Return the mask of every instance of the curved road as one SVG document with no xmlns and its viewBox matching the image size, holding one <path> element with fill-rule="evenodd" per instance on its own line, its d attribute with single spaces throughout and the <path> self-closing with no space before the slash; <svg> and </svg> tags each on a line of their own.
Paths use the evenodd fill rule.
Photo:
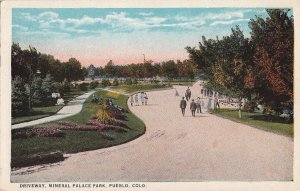
<svg viewBox="0 0 300 191">
<path fill-rule="evenodd" d="M 91 91 L 89 92 L 88 92 L 75 98 L 66 104 L 66 106 L 65 106 L 55 114 L 51 116 L 35 120 L 18 124 L 12 125 L 12 129 L 24 128 L 25 127 L 36 125 L 49 122 L 54 121 L 68 117 L 69 117 L 78 113 L 81 111 L 83 104 L 87 98 L 95 92 L 96 91 Z"/>
<path fill-rule="evenodd" d="M 168 90 L 148 92 L 149 105 L 145 106 L 131 107 L 132 111 L 145 122 L 147 129 L 145 135 L 135 140 L 125 144 L 109 148 L 73 154 L 65 161 L 52 165 L 39 166 L 28 168 L 23 168 L 12 172 L 11 180 L 15 182 L 82 181 L 138 181 L 221 181 L 234 180 L 238 181 L 267 180 L 293 180 L 293 139 L 260 130 L 206 113 L 191 117 L 190 111 L 186 111 L 186 117 L 182 117 L 179 105 L 180 96 L 184 94 L 186 87 L 178 86 L 179 97 L 175 97 L 175 90 Z M 195 84 L 191 89 L 192 95 L 200 90 L 199 85 Z"/>
</svg>

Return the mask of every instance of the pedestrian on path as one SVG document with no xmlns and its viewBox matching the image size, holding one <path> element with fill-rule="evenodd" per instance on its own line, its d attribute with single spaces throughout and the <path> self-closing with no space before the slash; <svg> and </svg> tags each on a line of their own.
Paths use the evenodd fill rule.
<svg viewBox="0 0 300 191">
<path fill-rule="evenodd" d="M 195 113 L 197 106 L 195 102 L 194 103 L 194 99 L 192 99 L 192 101 L 190 105 L 190 109 L 192 113 L 192 116 L 195 117 Z"/>
<path fill-rule="evenodd" d="M 199 96 L 196 101 L 197 113 L 200 113 L 198 112 L 202 113 L 201 108 L 201 101 Z"/>
<path fill-rule="evenodd" d="M 180 102 L 180 106 L 182 113 L 183 117 L 185 115 L 185 111 L 187 103 L 186 100 L 185 101 L 183 96 L 182 99 Z"/>
<path fill-rule="evenodd" d="M 175 90 L 175 96 L 179 96 L 179 94 L 176 88 Z"/>
<path fill-rule="evenodd" d="M 138 106 L 139 106 L 138 94 L 135 94 L 135 105 Z"/>
<path fill-rule="evenodd" d="M 148 99 L 148 97 L 146 93 L 144 93 L 145 103 L 145 105 L 147 105 Z"/>
<path fill-rule="evenodd" d="M 131 94 L 130 99 L 131 106 L 133 106 L 134 101 L 133 94 L 132 96 Z"/>
<path fill-rule="evenodd" d="M 144 96 L 144 92 L 142 92 L 140 93 L 140 97 L 142 104 L 143 106 L 144 104 L 144 100 L 145 102 Z"/>
<path fill-rule="evenodd" d="M 189 100 L 191 97 L 191 91 L 188 86 L 188 90 L 187 88 L 185 95 L 187 101 L 189 101 Z"/>
</svg>

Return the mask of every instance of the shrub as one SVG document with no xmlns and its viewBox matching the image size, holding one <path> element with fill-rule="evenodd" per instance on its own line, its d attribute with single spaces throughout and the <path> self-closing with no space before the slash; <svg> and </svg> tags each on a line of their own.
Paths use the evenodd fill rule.
<svg viewBox="0 0 300 191">
<path fill-rule="evenodd" d="M 127 78 L 124 82 L 125 85 L 132 85 L 132 79 L 131 78 Z"/>
<path fill-rule="evenodd" d="M 16 116 L 22 114 L 27 113 L 29 110 L 28 96 L 26 93 L 26 91 L 25 84 L 22 78 L 18 76 L 16 76 L 12 82 L 12 93 L 11 97 L 12 105 L 12 116 Z"/>
<path fill-rule="evenodd" d="M 87 91 L 88 87 L 87 89 L 88 84 L 86 83 L 80 83 L 82 84 L 78 84 L 80 85 L 78 86 L 81 91 Z"/>
<path fill-rule="evenodd" d="M 65 160 L 64 159 L 62 151 L 52 151 L 54 152 L 46 153 L 42 153 L 30 155 L 26 155 L 18 157 L 13 157 L 11 161 L 11 166 L 12 168 L 19 167 L 23 167 L 36 165 L 41 164 L 53 163 L 61 161 Z"/>
<path fill-rule="evenodd" d="M 112 86 L 111 85 L 111 84 L 109 80 L 103 79 L 101 83 L 102 87 Z"/>
<path fill-rule="evenodd" d="M 132 81 L 132 84 L 137 84 L 138 83 L 136 78 L 135 77 Z"/>
<path fill-rule="evenodd" d="M 115 78 L 112 84 L 112 86 L 118 86 L 119 84 L 118 80 Z"/>
<path fill-rule="evenodd" d="M 41 94 L 42 105 L 40 106 L 49 106 L 54 105 L 54 104 L 53 100 L 51 96 L 55 89 L 55 85 L 54 78 L 49 74 L 48 73 L 44 79 L 43 79 L 41 88 L 42 96 Z"/>
<path fill-rule="evenodd" d="M 95 116 L 95 120 L 96 119 L 101 122 L 105 124 L 107 124 L 111 121 L 112 121 L 113 118 L 110 112 L 111 111 L 105 110 L 100 109 L 100 110 L 97 111 Z"/>
<path fill-rule="evenodd" d="M 72 84 L 71 86 L 71 84 L 66 78 L 62 83 L 63 92 L 66 93 L 66 92 L 70 92 Z"/>
<path fill-rule="evenodd" d="M 244 107 L 243 106 L 243 111 L 248 112 L 254 112 L 257 107 L 257 103 L 255 101 L 249 100 L 251 101 L 246 101 Z"/>
<path fill-rule="evenodd" d="M 90 89 L 96 89 L 94 88 L 98 87 L 99 84 L 98 81 L 92 81 L 90 84 Z"/>
</svg>

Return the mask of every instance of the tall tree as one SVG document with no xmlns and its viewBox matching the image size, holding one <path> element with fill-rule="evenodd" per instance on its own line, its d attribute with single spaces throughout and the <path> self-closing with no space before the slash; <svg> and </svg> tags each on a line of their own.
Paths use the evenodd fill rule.
<svg viewBox="0 0 300 191">
<path fill-rule="evenodd" d="M 278 112 L 282 106 L 293 106 L 293 74 L 294 46 L 294 23 L 293 16 L 289 15 L 290 9 L 267 9 L 268 17 L 265 19 L 257 17 L 249 22 L 249 26 L 251 29 L 251 37 L 255 45 L 255 53 L 254 57 L 255 67 L 251 68 L 246 86 L 255 87 L 255 89 L 258 93 L 263 103 L 272 109 Z"/>
</svg>

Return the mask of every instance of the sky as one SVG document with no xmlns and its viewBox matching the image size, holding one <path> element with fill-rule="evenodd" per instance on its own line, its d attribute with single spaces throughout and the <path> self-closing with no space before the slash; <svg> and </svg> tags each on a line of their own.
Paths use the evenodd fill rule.
<svg viewBox="0 0 300 191">
<path fill-rule="evenodd" d="M 115 64 L 119 64 L 142 63 L 145 55 L 146 60 L 151 60 L 155 62 L 159 62 L 171 60 L 183 60 L 188 58 L 188 54 L 185 49 L 186 46 L 197 47 L 203 36 L 207 38 L 213 38 L 225 36 L 230 34 L 232 28 L 238 25 L 244 33 L 245 37 L 250 37 L 250 30 L 247 23 L 256 16 L 261 16 L 265 18 L 267 15 L 265 9 L 241 8 L 140 8 L 50 8 L 13 8 L 12 25 L 12 38 L 13 42 L 18 43 L 24 49 L 30 45 L 36 48 L 39 52 L 49 54 L 62 61 L 66 61 L 70 58 L 73 57 L 80 61 L 83 66 L 87 66 L 91 64 L 95 66 L 104 66 L 110 59 Z"/>
</svg>

